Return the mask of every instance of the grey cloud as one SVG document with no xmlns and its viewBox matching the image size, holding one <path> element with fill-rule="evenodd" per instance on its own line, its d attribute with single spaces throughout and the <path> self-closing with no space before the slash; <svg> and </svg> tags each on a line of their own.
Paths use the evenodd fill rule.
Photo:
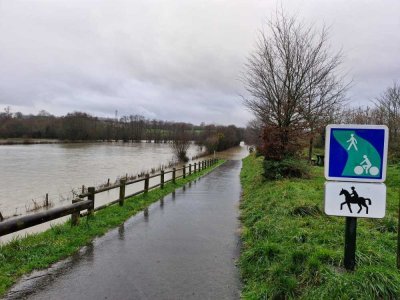
<svg viewBox="0 0 400 300">
<path fill-rule="evenodd" d="M 244 125 L 251 117 L 241 103 L 239 95 L 244 93 L 239 77 L 247 56 L 253 47 L 257 32 L 274 13 L 280 2 L 250 0 L 224 1 L 96 1 L 92 0 L 80 1 L 0 1 L 0 105 L 11 105 L 16 110 L 35 113 L 41 109 L 46 109 L 52 113 L 61 114 L 76 110 L 82 110 L 103 116 L 112 116 L 117 109 L 120 115 L 140 113 L 152 118 L 187 121 L 198 123 L 202 121 L 219 123 Z M 284 1 L 284 9 L 317 26 L 331 25 L 332 49 L 343 48 L 345 56 L 344 67 L 355 82 L 350 94 L 353 104 L 369 104 L 367 100 L 376 96 L 394 80 L 399 79 L 400 65 L 397 58 L 400 48 L 400 38 L 397 33 L 400 23 L 397 13 L 400 3 L 388 0 L 380 2 L 349 1 L 301 1 Z"/>
</svg>

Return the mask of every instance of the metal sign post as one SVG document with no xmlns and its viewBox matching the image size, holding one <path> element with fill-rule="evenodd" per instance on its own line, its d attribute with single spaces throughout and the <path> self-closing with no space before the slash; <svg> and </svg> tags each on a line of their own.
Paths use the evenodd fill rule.
<svg viewBox="0 0 400 300">
<path fill-rule="evenodd" d="M 325 184 L 325 211 L 326 215 L 342 216 L 346 217 L 344 257 L 344 265 L 347 270 L 354 271 L 356 263 L 355 258 L 357 217 L 372 218 L 383 218 L 386 210 L 386 187 L 384 183 L 386 175 L 388 140 L 388 128 L 383 125 L 342 125 L 327 125 L 326 130 L 325 157 L 325 176 L 328 181 Z"/>
<path fill-rule="evenodd" d="M 355 268 L 355 264 L 356 264 L 355 260 L 356 240 L 357 218 L 353 217 L 346 217 L 345 234 L 345 238 L 344 259 L 344 265 L 347 270 L 349 270 L 353 271 Z"/>
</svg>

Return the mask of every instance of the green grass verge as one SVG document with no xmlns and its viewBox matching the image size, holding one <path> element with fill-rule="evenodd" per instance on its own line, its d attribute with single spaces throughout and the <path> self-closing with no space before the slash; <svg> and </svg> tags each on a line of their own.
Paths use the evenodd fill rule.
<svg viewBox="0 0 400 300">
<path fill-rule="evenodd" d="M 209 168 L 183 178 L 177 179 L 176 184 L 171 182 L 166 184 L 163 189 L 156 189 L 149 191 L 146 196 L 142 194 L 125 200 L 125 204 L 122 208 L 118 205 L 111 206 L 98 212 L 86 222 L 86 220 L 82 219 L 80 225 L 72 227 L 69 221 L 64 224 L 54 226 L 50 229 L 41 233 L 29 235 L 23 238 L 15 239 L 8 243 L 0 247 L 0 297 L 4 295 L 8 288 L 12 286 L 18 278 L 36 269 L 40 269 L 45 268 L 56 262 L 69 256 L 76 252 L 95 238 L 104 234 L 111 229 L 116 227 L 124 222 L 130 217 L 143 210 L 151 204 L 170 193 L 176 189 L 197 178 L 208 173 L 224 162 L 224 160 L 219 160 L 218 163 Z"/>
<path fill-rule="evenodd" d="M 400 274 L 396 267 L 397 221 L 399 174 L 399 167 L 389 166 L 386 183 L 387 187 L 387 212 L 384 219 L 358 219 L 356 259 L 357 263 L 356 272 L 346 272 L 343 267 L 344 235 L 345 217 L 327 217 L 323 212 L 323 199 L 324 179 L 322 167 L 313 167 L 311 179 L 304 179 L 265 181 L 262 176 L 262 157 L 256 158 L 252 155 L 244 159 L 241 174 L 243 196 L 241 204 L 242 238 L 242 250 L 240 260 L 240 266 L 244 285 L 242 295 L 243 299 L 286 299 L 290 298 L 311 299 L 400 299 Z"/>
</svg>

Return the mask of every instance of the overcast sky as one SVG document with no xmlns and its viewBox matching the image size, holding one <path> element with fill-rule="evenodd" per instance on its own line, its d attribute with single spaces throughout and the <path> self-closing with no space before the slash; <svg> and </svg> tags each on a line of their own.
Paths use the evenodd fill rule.
<svg viewBox="0 0 400 300">
<path fill-rule="evenodd" d="M 333 50 L 342 48 L 345 55 L 343 67 L 353 80 L 353 85 L 349 93 L 352 105 L 366 105 L 395 81 L 400 81 L 400 0 L 357 1 L 309 0 L 304 1 L 210 0 L 175 0 L 85 1 L 59 0 L 37 1 L 0 0 L 0 109 L 10 105 L 13 112 L 36 113 L 43 109 L 58 116 L 73 111 L 83 111 L 99 116 L 114 116 L 116 109 L 119 115 L 141 114 L 149 118 L 178 121 L 244 125 L 252 118 L 243 105 L 239 95 L 244 93 L 240 78 L 246 58 L 253 49 L 258 29 L 262 28 L 278 7 L 318 27 L 324 24 L 330 26 L 330 41 Z"/>
</svg>

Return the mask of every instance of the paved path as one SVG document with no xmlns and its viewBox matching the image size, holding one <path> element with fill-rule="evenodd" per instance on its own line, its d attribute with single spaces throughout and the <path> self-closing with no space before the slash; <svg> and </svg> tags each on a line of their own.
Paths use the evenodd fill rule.
<svg viewBox="0 0 400 300">
<path fill-rule="evenodd" d="M 240 195 L 240 186 L 239 175 L 242 161 L 229 161 L 208 175 L 164 198 L 162 202 L 150 206 L 148 218 L 141 213 L 132 218 L 119 228 L 94 241 L 92 245 L 86 247 L 79 253 L 45 271 L 35 273 L 14 287 L 10 293 L 8 298 L 47 299 L 222 299 L 238 299 L 240 295 L 240 284 L 239 275 L 235 263 L 239 255 L 238 216 L 238 207 Z"/>
</svg>

